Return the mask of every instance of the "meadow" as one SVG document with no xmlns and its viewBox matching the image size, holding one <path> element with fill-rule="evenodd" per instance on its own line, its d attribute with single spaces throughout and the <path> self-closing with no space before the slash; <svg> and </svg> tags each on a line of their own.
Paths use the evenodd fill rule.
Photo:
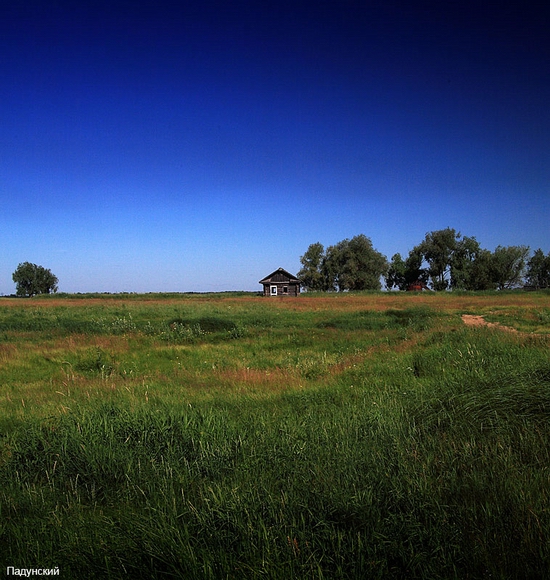
<svg viewBox="0 0 550 580">
<path fill-rule="evenodd" d="M 383 293 L 305 294 L 297 298 L 264 298 L 249 294 L 47 296 L 28 299 L 0 298 L 0 567 L 59 569 L 59 577 L 73 579 L 195 579 L 534 578 L 550 578 L 550 294 L 546 292 L 498 292 L 490 293 Z M 499 326 L 467 327 L 461 318 L 471 313 Z"/>
</svg>

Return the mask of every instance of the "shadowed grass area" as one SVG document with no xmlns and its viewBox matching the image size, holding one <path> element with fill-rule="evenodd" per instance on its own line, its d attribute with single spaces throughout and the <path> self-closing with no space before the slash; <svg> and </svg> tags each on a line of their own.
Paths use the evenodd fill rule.
<svg viewBox="0 0 550 580">
<path fill-rule="evenodd" d="M 0 561 L 19 567 L 60 567 L 61 577 L 74 578 L 544 578 L 550 568 L 550 527 L 550 344 L 546 336 L 504 333 L 496 329 L 465 329 L 460 323 L 463 299 L 455 312 L 437 302 L 368 309 L 369 296 L 345 296 L 347 307 L 317 309 L 313 297 L 294 309 L 294 303 L 224 299 L 174 304 L 134 302 L 122 305 L 51 306 L 57 317 L 103 320 L 103 328 L 74 333 L 57 325 L 53 312 L 35 312 L 42 327 L 18 329 L 10 311 L 0 370 Z M 191 337 L 166 338 L 173 324 L 202 330 Z"/>
</svg>

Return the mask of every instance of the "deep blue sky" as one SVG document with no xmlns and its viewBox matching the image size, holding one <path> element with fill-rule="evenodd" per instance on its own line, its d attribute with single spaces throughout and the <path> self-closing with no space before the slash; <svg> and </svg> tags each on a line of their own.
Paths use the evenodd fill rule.
<svg viewBox="0 0 550 580">
<path fill-rule="evenodd" d="M 441 2 L 324 0 L 186 1 L 0 0 L 0 295 L 15 292 L 11 276 L 19 262 L 30 261 L 51 269 L 60 279 L 60 291 L 188 291 L 259 290 L 258 280 L 280 266 L 296 274 L 308 245 L 318 241 L 327 246 L 363 232 L 384 255 L 405 254 L 429 232 L 449 226 L 477 239 L 484 248 L 519 244 L 550 251 L 550 9 L 541 2 Z"/>
</svg>

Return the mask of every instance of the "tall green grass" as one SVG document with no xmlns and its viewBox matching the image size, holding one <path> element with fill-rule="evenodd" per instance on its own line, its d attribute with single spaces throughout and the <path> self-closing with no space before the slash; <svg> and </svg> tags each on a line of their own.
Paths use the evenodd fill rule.
<svg viewBox="0 0 550 580">
<path fill-rule="evenodd" d="M 60 354 L 72 357 L 73 389 L 78 389 L 78 378 L 99 385 L 117 385 L 116 396 L 60 396 L 67 401 L 64 412 L 30 413 L 16 421 L 1 423 L 0 488 L 0 563 L 17 567 L 59 567 L 64 578 L 274 578 L 545 578 L 550 568 L 550 363 L 548 339 L 453 327 L 452 320 L 429 310 L 343 313 L 279 312 L 268 308 L 230 311 L 218 305 L 194 311 L 133 311 L 134 329 L 127 331 L 133 349 L 113 352 L 91 346 Z M 215 397 L 192 396 L 192 389 L 209 389 L 222 377 L 212 365 L 230 369 L 283 370 L 297 382 L 291 387 L 260 396 L 247 388 L 238 394 L 217 389 Z M 161 334 L 172 324 L 192 325 L 207 318 L 218 322 L 191 340 L 166 341 Z M 134 397 L 145 381 L 155 398 Z M 244 331 L 241 337 L 231 337 L 228 321 Z M 133 355 L 135 378 L 123 378 Z M 143 332 L 148 322 L 159 331 Z M 111 328 L 109 336 L 124 337 Z"/>
</svg>

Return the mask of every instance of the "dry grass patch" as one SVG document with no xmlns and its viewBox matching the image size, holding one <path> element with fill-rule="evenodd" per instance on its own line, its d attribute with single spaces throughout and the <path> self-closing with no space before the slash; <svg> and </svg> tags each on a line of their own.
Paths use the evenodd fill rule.
<svg viewBox="0 0 550 580">
<path fill-rule="evenodd" d="M 7 343 L 0 343 L 0 362 L 4 363 L 8 362 L 14 356 L 17 351 L 17 346 L 13 344 Z"/>
</svg>

